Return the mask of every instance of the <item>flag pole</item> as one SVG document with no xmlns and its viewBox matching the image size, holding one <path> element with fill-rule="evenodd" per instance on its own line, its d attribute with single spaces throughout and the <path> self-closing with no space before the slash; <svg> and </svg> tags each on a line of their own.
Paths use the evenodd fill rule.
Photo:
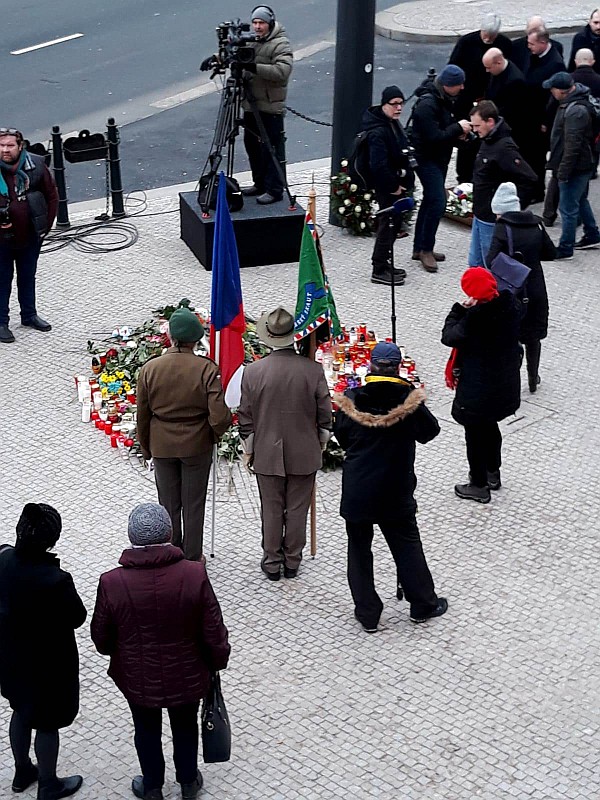
<svg viewBox="0 0 600 800">
<path fill-rule="evenodd" d="M 213 444 L 212 463 L 212 495 L 211 518 L 211 543 L 210 558 L 215 558 L 215 539 L 216 517 L 216 504 L 217 464 L 218 455 L 217 454 L 217 443 Z M 215 361 L 219 366 L 220 352 L 220 331 L 215 331 Z"/>
<path fill-rule="evenodd" d="M 310 554 L 312 558 L 315 558 L 317 550 L 316 500 L 316 476 L 311 495 L 310 514 Z M 314 183 L 314 173 L 313 171 L 311 187 L 308 192 L 308 199 L 307 206 L 315 226 L 316 224 L 316 199 L 317 195 Z M 309 337 L 309 358 L 314 361 L 316 352 L 316 331 L 312 331 Z"/>
</svg>

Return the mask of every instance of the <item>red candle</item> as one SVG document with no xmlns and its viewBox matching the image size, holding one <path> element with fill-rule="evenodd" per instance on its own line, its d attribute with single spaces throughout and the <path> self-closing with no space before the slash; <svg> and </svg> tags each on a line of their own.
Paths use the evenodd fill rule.
<svg viewBox="0 0 600 800">
<path fill-rule="evenodd" d="M 131 448 L 132 447 L 134 442 L 132 438 L 126 438 L 124 441 L 124 445 L 129 448 Z"/>
<path fill-rule="evenodd" d="M 96 419 L 95 421 L 95 425 L 98 430 L 103 431 L 105 425 L 104 421 L 100 419 Z"/>
<path fill-rule="evenodd" d="M 91 421 L 95 421 L 99 420 L 99 414 L 97 410 L 92 410 L 91 413 L 90 417 Z"/>
<path fill-rule="evenodd" d="M 104 424 L 104 430 L 107 435 L 111 435 L 112 433 L 112 422 L 106 421 Z"/>
<path fill-rule="evenodd" d="M 112 449 L 113 448 L 117 448 L 117 434 L 111 434 L 110 439 Z"/>
</svg>

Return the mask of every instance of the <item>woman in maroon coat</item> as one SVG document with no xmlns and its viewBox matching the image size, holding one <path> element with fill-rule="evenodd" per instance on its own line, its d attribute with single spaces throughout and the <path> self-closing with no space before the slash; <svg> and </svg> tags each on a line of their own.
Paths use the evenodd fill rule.
<svg viewBox="0 0 600 800">
<path fill-rule="evenodd" d="M 223 622 L 221 610 L 203 564 L 185 560 L 183 552 L 171 544 L 172 527 L 169 515 L 163 507 L 154 503 L 145 503 L 134 508 L 129 517 L 128 532 L 132 547 L 124 551 L 119 561 L 121 566 L 101 576 L 91 628 L 92 638 L 99 652 L 112 657 L 108 672 L 129 703 L 135 728 L 135 744 L 143 774 L 133 779 L 132 788 L 134 796 L 148 800 L 161 800 L 165 769 L 161 740 L 161 708 L 168 708 L 173 740 L 173 754 L 177 781 L 181 784 L 183 798 L 196 798 L 202 785 L 202 776 L 197 767 L 199 702 L 207 694 L 211 673 L 226 668 L 230 651 L 227 630 Z"/>
</svg>

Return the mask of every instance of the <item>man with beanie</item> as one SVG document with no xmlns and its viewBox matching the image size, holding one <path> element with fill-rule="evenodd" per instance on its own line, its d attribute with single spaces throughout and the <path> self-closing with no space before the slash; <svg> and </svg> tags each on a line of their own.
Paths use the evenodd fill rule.
<svg viewBox="0 0 600 800">
<path fill-rule="evenodd" d="M 491 207 L 497 218 L 488 255 L 490 265 L 500 252 L 508 254 L 517 253 L 520 260 L 529 267 L 530 271 L 525 288 L 527 303 L 523 303 L 525 314 L 520 323 L 519 341 L 525 346 L 525 351 L 529 391 L 535 393 L 540 382 L 539 367 L 541 352 L 541 340 L 546 338 L 548 330 L 549 302 L 541 260 L 554 260 L 556 256 L 556 249 L 539 218 L 530 211 L 522 211 L 514 183 L 507 182 L 500 185 L 493 197 Z"/>
<path fill-rule="evenodd" d="M 394 85 L 383 89 L 380 105 L 369 108 L 363 115 L 362 126 L 368 137 L 369 169 L 370 177 L 380 209 L 390 208 L 400 197 L 412 197 L 415 180 L 409 141 L 399 120 L 404 103 L 404 95 L 400 88 Z M 390 285 L 393 279 L 395 285 L 403 285 L 406 275 L 404 269 L 395 269 L 392 276 L 392 249 L 398 233 L 402 227 L 402 215 L 394 212 L 378 215 L 377 235 L 372 256 L 372 283 Z"/>
<path fill-rule="evenodd" d="M 321 365 L 296 353 L 294 346 L 294 316 L 281 306 L 268 313 L 263 314 L 257 323 L 257 336 L 273 350 L 269 355 L 246 366 L 242 377 L 239 427 L 245 453 L 244 460 L 256 473 L 261 505 L 263 555 L 260 567 L 270 581 L 279 581 L 282 566 L 285 578 L 296 578 L 306 540 L 306 522 L 317 471 L 322 465 L 322 452 L 330 436 L 331 420 L 331 399 Z"/>
<path fill-rule="evenodd" d="M 465 428 L 467 457 L 470 470 L 468 483 L 455 485 L 455 494 L 460 498 L 487 504 L 491 498 L 490 490 L 498 490 L 502 487 L 500 474 L 502 437 L 498 425 L 499 421 L 516 412 L 520 405 L 520 369 L 522 350 L 519 344 L 519 330 L 520 314 L 513 296 L 509 290 L 499 291 L 494 275 L 484 267 L 470 267 L 462 276 L 461 287 L 468 298 L 463 302 L 454 304 L 444 323 L 441 340 L 444 345 L 453 348 L 450 362 L 457 380 L 453 386 L 456 390 L 451 416 Z"/>
<path fill-rule="evenodd" d="M 499 49 L 506 58 L 511 57 L 512 41 L 506 36 L 500 33 L 501 19 L 498 14 L 491 12 L 482 16 L 479 30 L 473 31 L 460 37 L 451 54 L 448 63 L 461 67 L 465 73 L 464 90 L 457 99 L 455 112 L 458 117 L 468 118 L 471 108 L 484 97 L 488 84 L 488 75 L 483 62 L 484 56 L 493 48 Z M 464 143 L 457 151 L 457 173 L 458 183 L 471 182 L 474 160 L 479 144 L 475 139 Z"/>
<path fill-rule="evenodd" d="M 271 147 L 284 177 L 286 164 L 285 147 L 284 120 L 288 84 L 293 66 L 293 52 L 284 27 L 276 20 L 274 11 L 267 5 L 258 5 L 252 10 L 250 18 L 253 32 L 258 37 L 256 42 L 250 42 L 246 46 L 255 49 L 255 58 L 253 62 L 243 64 L 245 93 L 243 101 L 243 111 L 244 143 L 252 171 L 253 185 L 242 190 L 245 196 L 255 196 L 258 203 L 264 205 L 280 201 L 283 195 L 284 182 L 274 163 Z M 266 131 L 268 142 L 263 142 L 250 99 L 254 101 L 256 109 Z M 201 69 L 211 69 L 214 63 L 215 55 L 202 62 Z"/>
<path fill-rule="evenodd" d="M 465 119 L 457 120 L 455 113 L 455 102 L 464 85 L 465 75 L 461 68 L 451 64 L 444 68 L 438 77 L 427 81 L 415 91 L 417 99 L 412 112 L 412 141 L 418 166 L 416 171 L 423 188 L 423 195 L 416 219 L 412 260 L 419 260 L 426 271 L 434 273 L 438 270 L 437 262 L 445 259 L 445 254 L 433 252 L 439 223 L 445 211 L 447 200 L 445 180 L 453 148 L 471 132 L 471 123 Z"/>
<path fill-rule="evenodd" d="M 25 151 L 22 132 L 14 128 L 0 127 L 0 343 L 11 343 L 15 341 L 13 333 L 9 328 L 9 303 L 14 272 L 16 267 L 18 296 L 22 325 L 44 332 L 51 331 L 51 325 L 38 315 L 36 305 L 36 272 L 42 241 L 54 223 L 58 206 L 58 193 L 53 179 L 42 157 Z"/>
<path fill-rule="evenodd" d="M 212 360 L 194 353 L 195 344 L 206 335 L 198 318 L 188 308 L 178 308 L 169 319 L 169 332 L 172 344 L 163 355 L 144 364 L 138 376 L 137 393 L 137 428 L 138 438 L 144 457 L 153 460 L 159 501 L 169 512 L 173 525 L 173 544 L 182 548 L 187 559 L 199 561 L 203 553 L 203 529 L 206 495 L 213 445 L 231 425 L 231 414 L 225 403 L 217 365 Z"/>
<path fill-rule="evenodd" d="M 61 516 L 56 509 L 44 503 L 26 503 L 17 524 L 15 547 L 0 546 L 0 690 L 13 709 L 9 730 L 9 737 L 15 763 L 12 791 L 20 794 L 38 782 L 37 800 L 60 800 L 76 793 L 84 782 L 80 775 L 57 778 L 57 762 L 59 751 L 59 730 L 72 724 L 79 711 L 79 661 L 74 631 L 85 623 L 86 611 L 69 573 L 61 569 L 59 558 L 50 552 L 58 542 L 62 528 Z M 32 734 L 35 729 L 36 766 L 30 757 Z"/>
<path fill-rule="evenodd" d="M 472 109 L 470 116 L 474 132 L 479 136 L 481 143 L 475 161 L 473 173 L 473 215 L 471 239 L 468 260 L 470 266 L 490 266 L 487 256 L 494 229 L 495 217 L 491 207 L 491 201 L 498 186 L 507 178 L 511 178 L 516 184 L 523 208 L 527 205 L 537 180 L 536 174 L 524 160 L 511 136 L 511 129 L 500 115 L 494 103 L 489 100 L 483 100 Z"/>
<path fill-rule="evenodd" d="M 183 800 L 197 798 L 204 780 L 198 768 L 198 706 L 209 690 L 212 673 L 226 668 L 230 652 L 227 632 L 218 603 L 203 564 L 185 560 L 183 552 L 171 543 L 172 530 L 171 519 L 165 508 L 155 503 L 144 503 L 135 507 L 129 516 L 128 531 L 131 548 L 124 550 L 119 560 L 120 567 L 101 575 L 91 627 L 91 637 L 98 651 L 111 657 L 108 673 L 129 703 L 135 730 L 134 740 L 142 772 L 132 783 L 133 795 L 144 800 L 162 800 L 165 769 L 161 740 L 163 707 L 168 710 L 173 742 L 173 760 Z"/>
<path fill-rule="evenodd" d="M 562 223 L 562 232 L 557 251 L 557 259 L 572 259 L 574 249 L 596 248 L 600 243 L 600 232 L 588 199 L 589 181 L 595 169 L 595 158 L 592 150 L 593 134 L 593 111 L 590 104 L 588 88 L 574 82 L 572 76 L 565 72 L 559 72 L 543 83 L 544 88 L 549 90 L 558 104 L 550 139 L 550 156 L 547 166 L 556 175 L 559 193 L 558 207 Z M 576 242 L 577 226 L 583 225 L 583 237 Z"/>
<path fill-rule="evenodd" d="M 447 599 L 437 596 L 422 548 L 416 516 L 414 460 L 417 441 L 423 445 L 436 437 L 440 430 L 438 422 L 425 405 L 425 392 L 399 377 L 401 353 L 396 344 L 385 342 L 376 345 L 371 354 L 370 370 L 364 386 L 333 396 L 338 408 L 335 416 L 334 433 L 345 453 L 340 514 L 345 519 L 348 539 L 348 580 L 355 607 L 355 616 L 367 633 L 375 633 L 384 606 L 374 586 L 372 545 L 374 525 L 378 525 L 386 540 L 396 566 L 396 595 L 400 601 L 404 595 L 410 604 L 410 617 L 415 622 L 422 622 L 445 613 L 448 607 Z"/>
</svg>

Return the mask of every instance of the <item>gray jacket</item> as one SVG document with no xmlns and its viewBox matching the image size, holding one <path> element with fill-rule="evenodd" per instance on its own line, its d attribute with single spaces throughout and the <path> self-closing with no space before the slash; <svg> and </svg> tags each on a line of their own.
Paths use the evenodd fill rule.
<svg viewBox="0 0 600 800">
<path fill-rule="evenodd" d="M 567 96 L 559 105 L 555 118 L 551 134 L 550 149 L 550 158 L 546 167 L 552 170 L 559 181 L 566 181 L 578 175 L 592 172 L 594 161 L 591 144 L 593 135 L 592 114 L 587 102 L 590 94 L 589 89 L 581 84 L 576 83 L 574 91 Z"/>
<path fill-rule="evenodd" d="M 293 65 L 293 55 L 290 43 L 285 33 L 285 29 L 276 21 L 274 27 L 266 38 L 253 45 L 256 53 L 256 74 L 246 72 L 244 76 L 250 79 L 249 85 L 259 111 L 271 114 L 284 114 L 288 83 Z M 244 111 L 250 111 L 250 106 L 248 101 L 244 99 L 243 105 Z"/>
</svg>

